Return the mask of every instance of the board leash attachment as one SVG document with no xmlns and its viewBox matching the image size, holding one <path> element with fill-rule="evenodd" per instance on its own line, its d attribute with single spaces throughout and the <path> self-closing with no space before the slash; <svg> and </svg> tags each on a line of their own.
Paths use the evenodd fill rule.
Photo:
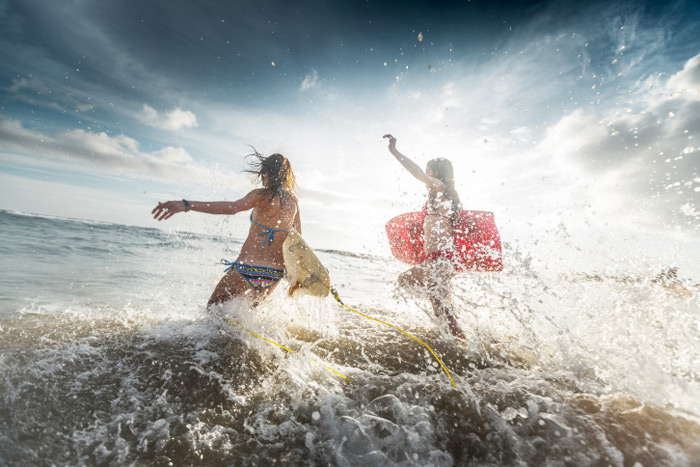
<svg viewBox="0 0 700 467">
<path fill-rule="evenodd" d="M 353 312 L 361 316 L 392 328 L 422 344 L 428 349 L 437 361 L 450 379 L 450 380 L 455 388 L 456 384 L 449 371 L 431 347 L 421 340 L 401 329 L 388 323 L 359 312 L 346 305 L 341 299 L 337 291 L 334 287 L 331 287 L 331 293 L 335 299 L 340 305 Z"/>
<path fill-rule="evenodd" d="M 235 327 L 256 337 L 264 341 L 274 345 L 278 347 L 288 353 L 295 353 L 295 351 L 287 347 L 244 328 L 237 323 L 229 319 L 224 317 L 225 322 L 226 321 Z M 348 377 L 321 362 L 325 369 L 349 381 Z M 315 359 L 311 358 L 312 363 L 317 361 Z"/>
</svg>

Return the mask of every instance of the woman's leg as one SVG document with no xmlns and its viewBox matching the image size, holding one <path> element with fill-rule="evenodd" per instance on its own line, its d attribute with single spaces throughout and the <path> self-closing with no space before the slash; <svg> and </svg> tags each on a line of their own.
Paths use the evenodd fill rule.
<svg viewBox="0 0 700 467">
<path fill-rule="evenodd" d="M 433 293 L 429 293 L 429 298 L 434 312 L 437 317 L 445 320 L 451 333 L 456 337 L 466 339 L 466 336 L 464 332 L 459 326 L 456 319 L 453 314 L 452 306 L 448 297 Z"/>
<path fill-rule="evenodd" d="M 449 298 L 449 281 L 452 276 L 452 270 L 450 264 L 439 262 L 429 262 L 415 267 L 406 271 L 400 275 L 398 281 L 401 287 L 409 289 L 413 289 L 418 288 L 427 294 L 432 306 L 435 316 L 445 321 L 451 333 L 456 337 L 466 339 L 465 333 L 461 330 L 453 313 L 451 302 Z"/>
<path fill-rule="evenodd" d="M 407 289 L 418 289 L 420 292 L 425 293 L 429 287 L 436 282 L 433 276 L 433 271 L 428 262 L 414 267 L 402 273 L 398 278 L 398 282 L 401 287 Z"/>
</svg>

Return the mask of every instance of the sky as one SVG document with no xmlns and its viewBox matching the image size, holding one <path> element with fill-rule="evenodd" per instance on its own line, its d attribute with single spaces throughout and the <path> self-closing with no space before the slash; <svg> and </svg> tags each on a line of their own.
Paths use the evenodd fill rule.
<svg viewBox="0 0 700 467">
<path fill-rule="evenodd" d="M 435 157 L 446 157 L 454 163 L 456 183 L 466 209 L 493 211 L 504 243 L 513 254 L 554 270 L 588 272 L 613 267 L 678 266 L 680 275 L 700 279 L 700 34 L 700 4 L 696 1 L 401 1 L 187 1 L 0 0 L 0 209 L 143 226 L 243 237 L 249 227 L 246 213 L 224 218 L 188 212 L 159 225 L 149 214 L 159 200 L 236 200 L 255 187 L 245 171 L 251 146 L 265 154 L 280 151 L 290 158 L 298 180 L 304 236 L 313 247 L 388 255 L 383 225 L 396 214 L 421 209 L 426 189 L 401 168 L 386 149 L 385 133 L 396 136 L 398 149 L 421 165 Z"/>
</svg>

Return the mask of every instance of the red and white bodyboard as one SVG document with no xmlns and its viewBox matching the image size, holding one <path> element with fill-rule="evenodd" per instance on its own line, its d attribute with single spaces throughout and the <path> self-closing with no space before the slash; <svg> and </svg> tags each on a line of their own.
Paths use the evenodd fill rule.
<svg viewBox="0 0 700 467">
<path fill-rule="evenodd" d="M 454 243 L 459 255 L 458 263 L 463 271 L 499 271 L 503 269 L 501 241 L 492 212 L 463 210 L 455 225 L 454 234 Z M 428 259 L 423 247 L 424 240 L 423 231 L 424 214 L 420 212 L 411 212 L 394 217 L 385 225 L 392 253 L 398 260 L 411 265 L 417 265 Z"/>
</svg>

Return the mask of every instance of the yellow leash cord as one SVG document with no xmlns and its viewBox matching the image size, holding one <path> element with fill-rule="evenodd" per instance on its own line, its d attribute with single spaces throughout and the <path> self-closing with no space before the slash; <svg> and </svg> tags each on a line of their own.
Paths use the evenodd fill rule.
<svg viewBox="0 0 700 467">
<path fill-rule="evenodd" d="M 385 325 L 389 327 L 393 328 L 405 335 L 411 338 L 425 346 L 432 354 L 441 366 L 444 371 L 450 379 L 454 387 L 456 387 L 456 383 L 447 369 L 443 363 L 431 347 L 429 347 L 426 343 L 410 334 L 388 323 L 364 314 L 353 309 L 344 304 L 340 298 L 335 288 L 331 288 L 331 292 L 337 302 L 344 307 L 353 312 L 368 319 L 372 320 Z"/>
<path fill-rule="evenodd" d="M 392 328 L 418 342 L 427 348 L 437 361 L 450 379 L 450 380 L 455 388 L 456 384 L 450 373 L 433 349 L 424 342 L 407 332 L 388 323 L 359 312 L 346 305 L 340 298 L 335 288 L 331 288 L 331 292 L 337 302 L 347 309 L 363 317 Z M 294 353 L 296 352 L 287 347 L 246 329 L 227 318 L 223 319 L 237 328 L 254 336 L 264 341 L 274 345 L 289 353 Z M 328 366 L 324 365 L 327 370 L 349 381 L 348 377 Z M 312 357 L 311 361 L 316 362 Z"/>
<path fill-rule="evenodd" d="M 293 353 L 295 352 L 287 347 L 273 341 L 257 334 L 244 328 L 238 324 L 224 317 L 224 320 L 241 330 L 246 332 L 264 341 L 274 345 L 289 353 Z M 337 371 L 328 366 L 324 365 L 325 368 L 335 374 L 338 375 L 347 380 L 349 380 L 349 378 Z M 313 362 L 317 361 L 312 358 L 311 359 L 312 363 Z"/>
<path fill-rule="evenodd" d="M 224 320 L 243 331 L 244 331 L 262 340 L 272 344 L 290 353 L 294 353 L 294 351 L 284 346 L 257 334 L 244 328 L 238 324 L 232 321 L 225 317 Z"/>
</svg>

